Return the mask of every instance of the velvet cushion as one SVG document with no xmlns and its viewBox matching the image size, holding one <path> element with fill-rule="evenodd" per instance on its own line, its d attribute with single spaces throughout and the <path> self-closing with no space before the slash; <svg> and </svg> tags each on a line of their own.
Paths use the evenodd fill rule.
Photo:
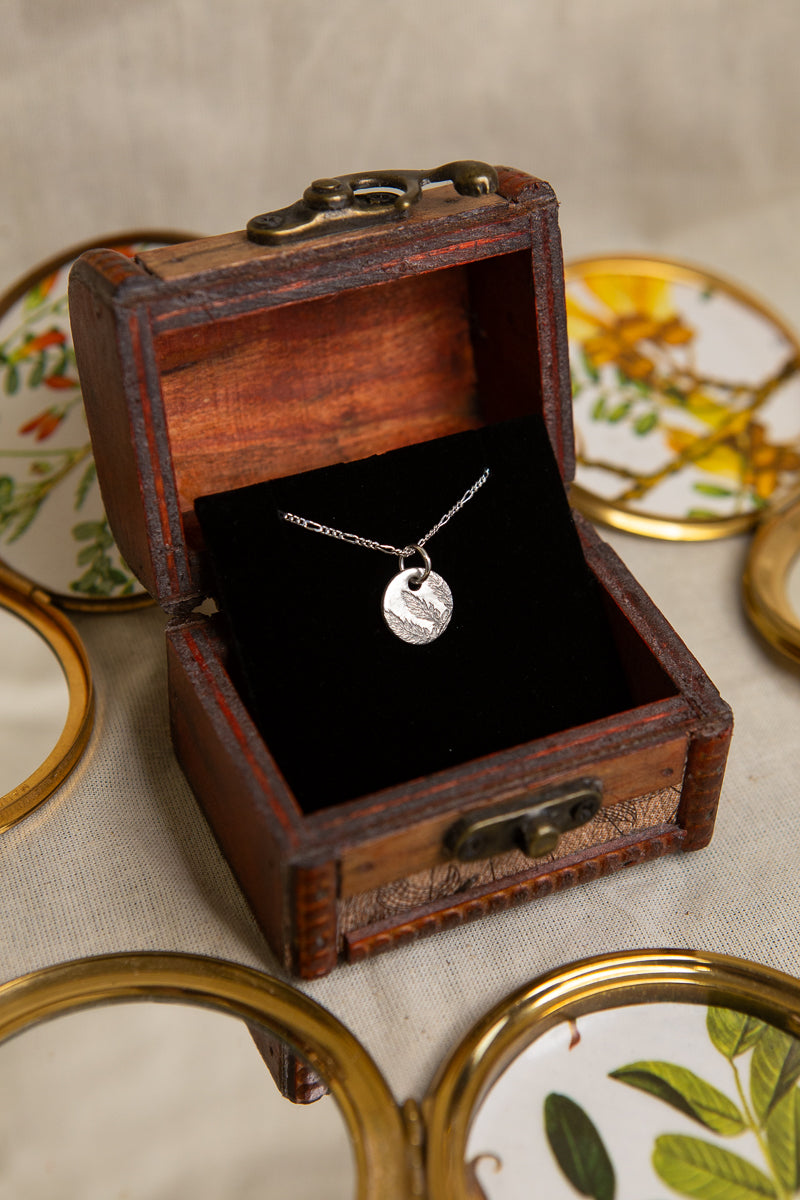
<svg viewBox="0 0 800 1200">
<path fill-rule="evenodd" d="M 196 508 L 217 581 L 217 601 L 228 622 L 238 678 L 251 713 L 303 809 L 310 812 L 625 709 L 631 702 L 595 580 L 586 566 L 549 440 L 539 417 L 525 417 L 374 456 L 199 499 Z M 399 567 L 396 558 L 296 527 L 278 516 L 283 510 L 399 548 L 423 536 L 488 467 L 490 479 L 425 547 L 453 594 L 454 614 L 440 638 L 424 646 L 405 644 L 386 628 L 381 611 L 382 592 Z"/>
</svg>

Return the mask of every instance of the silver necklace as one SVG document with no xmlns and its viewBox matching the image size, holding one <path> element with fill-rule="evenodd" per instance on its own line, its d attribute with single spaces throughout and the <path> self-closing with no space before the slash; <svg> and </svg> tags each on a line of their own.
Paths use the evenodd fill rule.
<svg viewBox="0 0 800 1200">
<path fill-rule="evenodd" d="M 398 557 L 400 570 L 389 582 L 383 594 L 382 611 L 385 622 L 392 633 L 405 642 L 417 645 L 427 644 L 440 636 L 448 625 L 453 611 L 452 593 L 444 579 L 431 569 L 431 559 L 424 546 L 469 501 L 488 479 L 490 472 L 488 467 L 461 498 L 422 538 L 401 548 L 342 531 L 296 514 L 280 511 L 279 516 L 291 524 L 348 543 Z M 405 560 L 418 553 L 422 559 L 422 566 L 406 568 Z"/>
</svg>

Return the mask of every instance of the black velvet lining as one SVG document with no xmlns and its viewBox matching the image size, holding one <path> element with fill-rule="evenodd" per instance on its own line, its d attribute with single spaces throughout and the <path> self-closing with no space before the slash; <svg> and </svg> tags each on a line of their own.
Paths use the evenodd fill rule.
<svg viewBox="0 0 800 1200">
<path fill-rule="evenodd" d="M 218 604 L 227 618 L 245 701 L 303 810 L 310 812 L 617 712 L 632 705 L 595 581 L 585 563 L 547 435 L 539 417 L 525 418 L 197 500 L 196 510 L 218 582 Z M 450 585 L 455 606 L 451 623 L 439 639 L 425 646 L 406 645 L 387 629 L 380 610 L 384 587 L 399 568 L 395 558 L 335 540 L 286 523 L 278 514 L 285 510 L 364 537 L 402 546 L 425 534 L 488 467 L 490 479 L 427 545 L 434 568 Z"/>
</svg>

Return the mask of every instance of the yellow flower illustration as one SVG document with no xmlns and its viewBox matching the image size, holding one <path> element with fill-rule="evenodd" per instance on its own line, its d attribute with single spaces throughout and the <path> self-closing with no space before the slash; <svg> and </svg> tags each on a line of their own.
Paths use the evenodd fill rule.
<svg viewBox="0 0 800 1200">
<path fill-rule="evenodd" d="M 601 313 L 590 310 L 568 295 L 566 302 L 569 338 L 580 343 L 589 362 L 596 369 L 608 363 L 614 363 L 633 380 L 648 380 L 654 372 L 653 348 L 684 345 L 693 339 L 694 331 L 686 325 L 675 308 L 668 281 L 643 276 L 596 274 L 586 274 L 583 279 L 584 286 L 600 300 L 606 311 Z"/>
<path fill-rule="evenodd" d="M 767 499 L 776 491 L 782 472 L 797 472 L 800 468 L 800 453 L 797 448 L 789 444 L 772 443 L 767 440 L 765 427 L 754 420 L 748 428 L 750 442 L 747 467 L 744 473 L 744 484 L 749 485 L 762 501 Z"/>
</svg>

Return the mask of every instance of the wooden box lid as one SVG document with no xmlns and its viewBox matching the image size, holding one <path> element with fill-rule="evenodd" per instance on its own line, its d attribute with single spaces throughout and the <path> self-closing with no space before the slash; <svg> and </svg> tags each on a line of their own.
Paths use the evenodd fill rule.
<svg viewBox="0 0 800 1200">
<path fill-rule="evenodd" d="M 70 310 L 77 361 L 104 502 L 121 552 L 142 583 L 168 612 L 186 611 L 208 593 L 203 547 L 193 509 L 196 497 L 377 453 L 527 413 L 542 413 L 565 482 L 574 470 L 561 251 L 555 195 L 547 183 L 513 170 L 499 167 L 497 192 L 480 196 L 461 196 L 449 183 L 429 190 L 404 218 L 274 246 L 254 244 L 243 231 L 142 253 L 134 262 L 110 250 L 89 251 L 74 266 L 70 282 Z"/>
</svg>

